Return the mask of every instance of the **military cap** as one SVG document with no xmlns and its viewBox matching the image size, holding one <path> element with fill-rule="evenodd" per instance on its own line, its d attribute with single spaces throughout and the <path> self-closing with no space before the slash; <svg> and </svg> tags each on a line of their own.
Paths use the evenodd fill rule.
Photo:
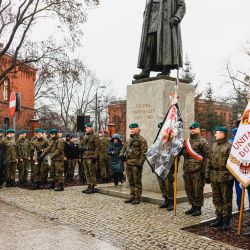
<svg viewBox="0 0 250 250">
<path fill-rule="evenodd" d="M 0 129 L 0 133 L 4 133 L 4 130 L 2 129 Z"/>
<path fill-rule="evenodd" d="M 200 127 L 200 123 L 196 122 L 194 122 L 190 125 L 189 129 L 201 128 Z"/>
<path fill-rule="evenodd" d="M 90 123 L 86 123 L 85 126 L 86 127 L 88 127 L 92 128 L 94 126 Z"/>
<path fill-rule="evenodd" d="M 5 132 L 8 134 L 13 133 L 15 133 L 15 130 L 13 129 L 9 129 Z"/>
<path fill-rule="evenodd" d="M 35 131 L 35 133 L 43 133 L 43 130 L 40 128 L 36 128 Z"/>
<path fill-rule="evenodd" d="M 216 126 L 218 127 L 215 127 L 214 131 L 216 131 L 214 132 L 219 131 L 224 133 L 227 133 L 228 131 L 229 130 L 225 127 L 221 126 Z"/>
<path fill-rule="evenodd" d="M 52 134 L 57 134 L 58 132 L 58 130 L 56 129 L 51 129 L 49 133 Z"/>
<path fill-rule="evenodd" d="M 19 130 L 19 134 L 25 134 L 26 132 L 26 130 L 22 129 L 23 130 Z"/>
<path fill-rule="evenodd" d="M 131 123 L 129 126 L 129 128 L 138 128 L 140 126 L 136 123 Z"/>
</svg>

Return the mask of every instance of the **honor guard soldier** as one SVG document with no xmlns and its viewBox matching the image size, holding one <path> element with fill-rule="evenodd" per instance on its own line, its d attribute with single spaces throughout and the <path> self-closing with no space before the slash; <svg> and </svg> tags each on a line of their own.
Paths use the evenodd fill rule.
<svg viewBox="0 0 250 250">
<path fill-rule="evenodd" d="M 29 164 L 30 166 L 31 145 L 30 141 L 26 138 L 26 131 L 24 130 L 20 130 L 19 133 L 19 138 L 17 142 L 17 150 L 18 162 L 19 180 L 19 186 L 24 187 L 28 186 L 27 185 L 28 176 Z"/>
<path fill-rule="evenodd" d="M 96 180 L 96 164 L 98 159 L 99 153 L 99 141 L 98 136 L 94 134 L 94 132 L 92 124 L 88 123 L 85 126 L 86 132 L 85 136 L 84 136 L 82 141 L 80 144 L 80 149 L 83 153 L 83 159 L 84 171 L 88 187 L 87 188 L 87 189 L 82 191 L 83 193 L 90 194 L 95 192 Z"/>
<path fill-rule="evenodd" d="M 211 149 L 207 163 L 206 170 L 206 182 L 211 183 L 212 191 L 213 203 L 215 207 L 216 219 L 211 225 L 213 227 L 218 227 L 222 226 L 222 230 L 227 231 L 229 227 L 232 211 L 232 197 L 233 193 L 234 177 L 230 173 L 226 166 L 227 162 L 231 149 L 231 144 L 227 138 L 227 128 L 219 126 L 215 128 L 215 133 L 216 143 L 213 144 Z"/>
<path fill-rule="evenodd" d="M 200 123 L 195 122 L 190 125 L 190 136 L 185 140 L 185 144 L 182 152 L 184 159 L 183 170 L 183 174 L 185 189 L 188 199 L 188 200 L 192 207 L 184 213 L 186 214 L 190 214 L 193 216 L 197 216 L 201 215 L 201 208 L 203 205 L 204 198 L 203 193 L 205 182 L 205 166 L 206 158 L 208 154 L 209 150 L 209 146 L 207 140 L 201 136 L 200 131 Z"/>
<path fill-rule="evenodd" d="M 8 129 L 6 133 L 7 134 L 5 138 L 3 138 L 0 142 L 0 146 L 1 144 L 4 150 L 5 164 L 6 183 L 6 187 L 14 187 L 16 186 L 15 181 L 15 176 L 17 164 L 16 144 L 15 137 L 15 130 L 13 129 Z"/>
<path fill-rule="evenodd" d="M 126 164 L 126 173 L 128 180 L 130 188 L 130 198 L 127 200 L 125 200 L 125 203 L 139 204 L 142 192 L 142 177 L 143 165 L 145 161 L 145 154 L 148 150 L 147 143 L 146 139 L 140 135 L 140 129 L 138 123 L 133 123 L 129 125 L 130 133 L 130 137 L 128 141 L 124 145 L 121 151 L 120 156 Z"/>
</svg>

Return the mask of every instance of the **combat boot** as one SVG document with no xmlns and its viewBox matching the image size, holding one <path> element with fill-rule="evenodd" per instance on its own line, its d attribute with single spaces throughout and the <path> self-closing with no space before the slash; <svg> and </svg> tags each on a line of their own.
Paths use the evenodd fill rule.
<svg viewBox="0 0 250 250">
<path fill-rule="evenodd" d="M 167 198 L 164 198 L 164 200 L 162 202 L 159 206 L 159 208 L 167 208 L 169 204 L 169 202 Z"/>
<path fill-rule="evenodd" d="M 223 225 L 223 215 L 222 214 L 218 214 L 216 220 L 209 225 L 212 227 L 219 227 Z"/>
<path fill-rule="evenodd" d="M 11 185 L 10 181 L 6 181 L 5 187 L 11 187 Z"/>
<path fill-rule="evenodd" d="M 168 205 L 167 208 L 168 211 L 173 211 L 174 207 L 174 204 L 172 200 L 170 200 Z"/>
<path fill-rule="evenodd" d="M 131 203 L 134 205 L 136 205 L 140 203 L 140 199 L 139 198 L 135 198 Z"/>
<path fill-rule="evenodd" d="M 143 70 L 140 74 L 136 74 L 132 77 L 136 80 L 143 79 L 145 78 L 148 78 L 150 74 L 150 71 Z"/>
<path fill-rule="evenodd" d="M 124 201 L 124 203 L 132 203 L 134 199 L 135 198 L 131 197 L 130 198 Z"/>
<path fill-rule="evenodd" d="M 201 207 L 199 206 L 195 206 L 195 208 L 193 212 L 192 211 L 192 216 L 200 216 L 201 214 Z"/>
<path fill-rule="evenodd" d="M 65 184 L 61 183 L 55 187 L 54 191 L 64 191 L 64 185 Z"/>
<path fill-rule="evenodd" d="M 186 215 L 189 215 L 193 213 L 195 209 L 195 206 L 192 205 L 192 207 L 186 211 L 185 212 Z"/>
<path fill-rule="evenodd" d="M 52 182 L 46 187 L 49 189 L 54 189 L 55 187 L 55 186 L 54 182 Z"/>
<path fill-rule="evenodd" d="M 87 185 L 89 186 L 84 190 L 82 190 L 82 193 L 85 193 L 90 190 L 88 189 L 91 189 L 91 185 Z"/>
<path fill-rule="evenodd" d="M 95 193 L 95 187 L 93 186 L 91 187 L 90 185 L 90 187 L 86 192 L 86 194 L 90 194 Z"/>
<path fill-rule="evenodd" d="M 225 217 L 223 220 L 222 230 L 224 231 L 228 231 L 230 224 L 230 218 L 229 217 Z"/>
<path fill-rule="evenodd" d="M 12 180 L 11 183 L 11 187 L 16 187 L 16 185 L 15 180 Z"/>
<path fill-rule="evenodd" d="M 39 189 L 39 182 L 34 182 L 32 186 L 32 189 L 35 190 Z"/>
</svg>

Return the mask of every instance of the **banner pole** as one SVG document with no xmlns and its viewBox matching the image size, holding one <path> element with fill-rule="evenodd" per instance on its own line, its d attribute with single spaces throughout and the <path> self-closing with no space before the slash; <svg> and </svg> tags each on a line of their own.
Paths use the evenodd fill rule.
<svg viewBox="0 0 250 250">
<path fill-rule="evenodd" d="M 178 161 L 176 156 L 174 163 L 174 215 L 176 215 L 177 207 L 177 179 Z"/>
<path fill-rule="evenodd" d="M 238 235 L 242 234 L 241 233 L 242 226 L 243 214 L 244 207 L 245 191 L 245 187 L 242 186 L 242 192 L 241 199 L 240 214 L 239 220 L 238 231 Z"/>
</svg>

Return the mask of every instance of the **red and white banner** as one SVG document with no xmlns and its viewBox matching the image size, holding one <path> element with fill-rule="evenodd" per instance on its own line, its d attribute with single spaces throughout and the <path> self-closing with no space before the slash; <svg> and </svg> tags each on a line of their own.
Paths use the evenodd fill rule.
<svg viewBox="0 0 250 250">
<path fill-rule="evenodd" d="M 229 170 L 241 184 L 243 186 L 246 188 L 250 185 L 250 102 L 249 102 L 246 109 L 244 113 L 240 124 L 234 139 L 232 147 L 227 163 L 227 167 Z"/>
<path fill-rule="evenodd" d="M 16 109 L 16 94 L 13 90 L 13 92 L 11 92 L 9 102 L 9 107 L 10 115 L 13 116 L 14 116 Z"/>
</svg>

